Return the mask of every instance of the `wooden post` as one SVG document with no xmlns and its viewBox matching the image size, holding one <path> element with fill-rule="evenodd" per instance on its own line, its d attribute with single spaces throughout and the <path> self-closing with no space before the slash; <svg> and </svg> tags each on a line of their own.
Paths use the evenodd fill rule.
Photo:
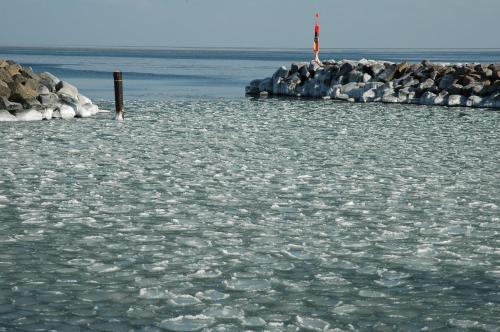
<svg viewBox="0 0 500 332">
<path fill-rule="evenodd" d="M 113 73 L 114 80 L 115 100 L 116 113 L 115 118 L 115 119 L 119 121 L 123 121 L 124 119 L 124 115 L 123 94 L 123 86 L 122 75 L 121 71 L 117 70 Z"/>
</svg>

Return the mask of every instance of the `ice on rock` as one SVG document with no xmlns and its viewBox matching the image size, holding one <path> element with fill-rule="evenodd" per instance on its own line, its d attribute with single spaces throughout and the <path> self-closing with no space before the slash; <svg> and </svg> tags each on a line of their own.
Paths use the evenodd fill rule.
<svg viewBox="0 0 500 332">
<path fill-rule="evenodd" d="M 18 118 L 6 110 L 0 110 L 0 122 L 13 122 L 18 121 Z"/>
<path fill-rule="evenodd" d="M 15 117 L 20 121 L 41 121 L 43 118 L 42 113 L 36 110 L 20 110 L 22 111 L 17 111 Z"/>
<path fill-rule="evenodd" d="M 199 331 L 206 328 L 211 326 L 215 321 L 213 318 L 202 315 L 193 316 L 187 315 L 189 316 L 181 316 L 174 318 L 163 320 L 159 325 L 159 327 L 168 331 L 180 332 L 184 332 Z"/>
<path fill-rule="evenodd" d="M 53 118 L 70 119 L 75 117 L 76 116 L 76 112 L 75 111 L 71 106 L 64 104 L 63 105 L 59 105 L 61 106 L 53 112 Z"/>
<path fill-rule="evenodd" d="M 296 320 L 299 327 L 307 331 L 327 331 L 330 326 L 330 324 L 323 320 L 316 318 L 309 318 L 305 317 L 297 316 Z"/>
</svg>

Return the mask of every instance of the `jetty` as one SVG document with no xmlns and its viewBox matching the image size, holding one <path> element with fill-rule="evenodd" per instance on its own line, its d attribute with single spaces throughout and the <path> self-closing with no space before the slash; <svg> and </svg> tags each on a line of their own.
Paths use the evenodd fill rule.
<svg viewBox="0 0 500 332">
<path fill-rule="evenodd" d="M 31 121 L 57 119 L 69 119 L 77 117 L 83 118 L 93 116 L 100 112 L 98 106 L 93 103 L 91 99 L 79 93 L 78 89 L 69 83 L 60 79 L 48 72 L 36 73 L 29 67 L 24 67 L 11 60 L 4 60 L 0 59 L 0 122 L 19 121 Z"/>
<path fill-rule="evenodd" d="M 452 64 L 432 63 L 425 60 L 420 63 L 411 63 L 407 62 L 397 63 L 363 59 L 358 61 L 348 60 L 335 61 L 329 60 L 318 63 L 314 61 L 308 62 L 292 63 L 289 69 L 284 66 L 276 70 L 271 77 L 253 80 L 246 88 L 246 94 L 253 96 L 282 96 L 308 98 L 319 98 L 364 103 L 373 102 L 412 104 L 488 108 L 500 108 L 500 64 Z"/>
</svg>

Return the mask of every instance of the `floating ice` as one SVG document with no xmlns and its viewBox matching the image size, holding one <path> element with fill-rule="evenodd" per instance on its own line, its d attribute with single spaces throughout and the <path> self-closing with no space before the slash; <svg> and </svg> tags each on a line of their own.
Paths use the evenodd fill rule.
<svg viewBox="0 0 500 332">
<path fill-rule="evenodd" d="M 216 301 L 223 300 L 229 298 L 230 296 L 229 294 L 223 293 L 216 290 L 206 290 L 208 291 L 200 292 L 196 293 L 196 297 L 203 300 Z"/>
<path fill-rule="evenodd" d="M 302 328 L 307 331 L 327 331 L 330 326 L 330 324 L 323 320 L 316 318 L 310 318 L 298 316 L 297 315 L 296 319 L 298 326 Z"/>
<path fill-rule="evenodd" d="M 217 319 L 243 319 L 244 315 L 244 313 L 242 309 L 226 306 L 218 305 L 214 305 L 202 311 L 202 314 L 207 316 L 209 317 L 213 317 Z"/>
<path fill-rule="evenodd" d="M 181 295 L 171 294 L 168 303 L 171 305 L 178 307 L 183 307 L 195 305 L 201 303 L 201 301 L 195 297 L 194 297 L 190 295 Z"/>
<path fill-rule="evenodd" d="M 227 289 L 238 291 L 245 291 L 252 292 L 265 291 L 271 288 L 270 282 L 265 280 L 245 279 L 236 279 L 232 278 L 234 279 L 224 281 L 224 285 L 225 285 Z"/>
<path fill-rule="evenodd" d="M 374 298 L 382 298 L 387 296 L 384 293 L 376 291 L 370 290 L 362 290 L 358 293 L 361 297 Z"/>
<path fill-rule="evenodd" d="M 139 296 L 140 298 L 149 299 L 165 299 L 170 297 L 170 296 L 169 292 L 162 289 L 155 287 L 151 287 L 153 288 L 144 288 L 140 289 L 140 293 Z"/>
<path fill-rule="evenodd" d="M 242 325 L 246 327 L 252 327 L 256 328 L 263 327 L 266 325 L 266 321 L 263 319 L 259 317 L 246 317 L 242 319 Z"/>
<path fill-rule="evenodd" d="M 332 312 L 339 315 L 347 315 L 356 311 L 357 309 L 357 307 L 351 304 L 340 304 L 333 309 Z"/>
<path fill-rule="evenodd" d="M 174 318 L 163 320 L 158 326 L 168 331 L 180 332 L 184 332 L 199 331 L 212 325 L 215 321 L 213 318 L 202 315 L 193 316 L 187 315 L 189 316 L 181 316 Z"/>
</svg>

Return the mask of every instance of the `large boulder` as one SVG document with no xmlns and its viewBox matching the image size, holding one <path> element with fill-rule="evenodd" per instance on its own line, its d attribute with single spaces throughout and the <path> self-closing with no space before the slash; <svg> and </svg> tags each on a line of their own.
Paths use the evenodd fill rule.
<svg viewBox="0 0 500 332">
<path fill-rule="evenodd" d="M 53 118 L 70 119 L 75 117 L 76 116 L 76 112 L 75 111 L 71 106 L 64 104 L 63 104 L 58 107 L 58 108 L 54 110 L 53 114 Z"/>
<path fill-rule="evenodd" d="M 259 85 L 261 81 L 260 79 L 254 79 L 256 80 L 252 80 L 248 86 L 246 86 L 245 90 L 246 94 L 255 95 L 259 93 Z"/>
<path fill-rule="evenodd" d="M 439 88 L 443 90 L 446 90 L 453 84 L 457 81 L 454 75 L 450 74 L 445 74 L 441 79 L 439 83 Z"/>
<path fill-rule="evenodd" d="M 47 94 L 40 94 L 37 98 L 39 102 L 40 102 L 42 106 L 47 107 L 55 108 L 56 106 L 60 101 L 59 97 L 54 93 L 51 93 Z"/>
<path fill-rule="evenodd" d="M 44 72 L 39 74 L 40 78 L 40 82 L 45 86 L 52 92 L 54 92 L 56 91 L 56 87 L 57 85 L 61 80 L 52 74 L 47 72 Z"/>
<path fill-rule="evenodd" d="M 27 102 L 31 100 L 36 99 L 38 95 L 36 90 L 35 90 L 28 86 L 21 84 L 23 83 L 13 82 L 15 83 L 11 84 L 12 91 L 11 95 L 10 100 L 21 103 L 22 104 L 27 106 Z"/>
<path fill-rule="evenodd" d="M 0 68 L 0 81 L 2 81 L 8 84 L 12 83 L 13 81 L 12 77 L 9 73 L 5 68 Z"/>
<path fill-rule="evenodd" d="M 24 107 L 19 103 L 17 103 L 9 101 L 6 97 L 0 97 L 0 108 L 1 110 L 14 111 L 20 110 Z"/>
<path fill-rule="evenodd" d="M 277 82 L 279 78 L 286 78 L 289 74 L 289 70 L 284 66 L 282 66 L 274 73 L 272 78 L 273 80 L 273 82 Z"/>
<path fill-rule="evenodd" d="M 258 88 L 259 92 L 265 92 L 272 93 L 273 89 L 273 82 L 272 78 L 268 77 L 269 78 L 266 78 L 259 83 Z"/>
<path fill-rule="evenodd" d="M 368 67 L 367 72 L 368 73 L 373 77 L 376 77 L 385 70 L 385 66 L 381 63 L 377 62 Z"/>
<path fill-rule="evenodd" d="M 450 94 L 451 95 L 462 95 L 463 91 L 463 86 L 457 83 L 453 84 L 449 87 L 446 89 Z"/>
<path fill-rule="evenodd" d="M 377 79 L 384 82 L 388 82 L 393 80 L 398 68 L 396 64 L 391 64 L 380 74 L 378 75 Z"/>
<path fill-rule="evenodd" d="M 467 98 L 463 96 L 459 95 L 449 95 L 448 98 L 447 105 L 450 106 L 466 106 Z"/>
<path fill-rule="evenodd" d="M 9 98 L 11 94 L 11 90 L 6 82 L 0 80 L 0 97 L 4 97 Z"/>
<path fill-rule="evenodd" d="M 15 63 L 12 63 L 5 67 L 7 71 L 11 77 L 16 75 L 19 74 L 22 67 L 19 65 Z"/>
<path fill-rule="evenodd" d="M 64 101 L 71 103 L 77 103 L 78 101 L 78 89 L 74 86 L 64 81 L 60 81 L 56 86 L 57 95 Z"/>
</svg>

